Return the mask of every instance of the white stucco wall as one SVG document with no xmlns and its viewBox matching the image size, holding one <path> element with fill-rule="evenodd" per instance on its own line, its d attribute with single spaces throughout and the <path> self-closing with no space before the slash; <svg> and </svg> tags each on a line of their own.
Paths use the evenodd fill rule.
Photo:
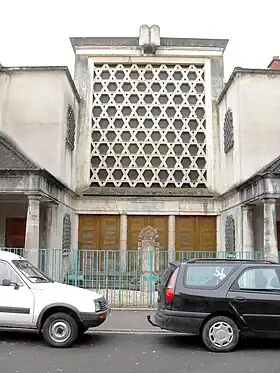
<svg viewBox="0 0 280 373">
<path fill-rule="evenodd" d="M 7 133 L 31 159 L 41 167 L 47 170 L 60 180 L 71 188 L 75 190 L 76 180 L 76 151 L 72 154 L 66 147 L 65 143 L 67 124 L 67 110 L 69 103 L 73 107 L 76 117 L 76 127 L 78 122 L 78 103 L 72 88 L 67 77 L 65 69 L 28 69 L 30 70 L 8 68 L 3 70 L 0 74 L 1 82 L 5 84 L 0 85 L 0 108 L 2 113 L 0 123 L 0 129 Z"/>
<path fill-rule="evenodd" d="M 275 158 L 280 155 L 280 132 L 279 128 L 280 118 L 280 75 L 243 74 L 239 79 L 240 124 L 240 129 L 241 153 L 242 161 L 240 165 L 241 170 L 240 181 L 245 180 Z"/>
<path fill-rule="evenodd" d="M 240 142 L 239 125 L 238 127 L 239 120 L 239 116 L 238 81 L 233 81 L 232 85 L 231 85 L 219 106 L 219 130 L 220 152 L 217 156 L 220 160 L 219 177 L 216 178 L 217 182 L 216 189 L 219 193 L 223 193 L 225 191 L 229 189 L 234 185 L 237 184 L 240 177 L 240 169 L 239 164 L 240 160 L 239 155 Z M 233 113 L 234 133 L 234 148 L 230 150 L 226 155 L 224 149 L 224 118 L 226 113 L 229 108 L 231 108 Z"/>
<path fill-rule="evenodd" d="M 220 142 L 221 146 L 220 157 L 220 182 L 218 186 L 220 194 L 224 192 L 233 186 L 246 180 L 276 158 L 280 153 L 280 132 L 279 128 L 280 114 L 280 74 L 270 73 L 246 73 L 237 73 L 235 77 L 219 105 L 220 133 Z M 223 148 L 223 132 L 224 118 L 226 111 L 230 107 L 233 113 L 234 137 L 234 147 L 229 153 L 225 154 Z"/>
</svg>

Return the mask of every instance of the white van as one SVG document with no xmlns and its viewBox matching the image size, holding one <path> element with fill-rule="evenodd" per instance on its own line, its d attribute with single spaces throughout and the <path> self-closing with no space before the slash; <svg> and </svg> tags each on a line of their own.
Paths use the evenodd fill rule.
<svg viewBox="0 0 280 373">
<path fill-rule="evenodd" d="M 106 319 L 110 311 L 107 303 L 104 297 L 92 291 L 79 288 L 55 282 L 48 277 L 24 258 L 15 254 L 0 250 L 0 328 L 33 329 L 41 333 L 48 344 L 53 347 L 70 347 L 89 327 L 96 327 L 102 324 Z"/>
</svg>

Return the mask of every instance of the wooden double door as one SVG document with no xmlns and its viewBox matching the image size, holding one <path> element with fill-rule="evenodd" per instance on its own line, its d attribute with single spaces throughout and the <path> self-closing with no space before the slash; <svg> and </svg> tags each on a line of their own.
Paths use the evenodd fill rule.
<svg viewBox="0 0 280 373">
<path fill-rule="evenodd" d="M 175 228 L 176 234 L 176 251 L 216 251 L 216 216 L 176 216 Z M 109 250 L 119 250 L 120 242 L 120 215 L 80 215 L 79 222 L 79 248 L 88 250 L 92 249 Z M 127 246 L 128 250 L 138 250 L 138 238 L 142 229 L 150 225 L 157 230 L 159 237 L 160 250 L 168 251 L 168 216 L 128 216 L 127 229 Z"/>
<path fill-rule="evenodd" d="M 120 242 L 120 215 L 80 215 L 79 220 L 79 249 L 83 249 L 88 250 L 92 249 L 109 250 L 119 250 Z M 150 225 L 156 229 L 159 234 L 160 240 L 160 250 L 168 250 L 168 216 L 128 216 L 127 239 L 127 246 L 128 250 L 138 250 L 138 238 L 142 229 Z"/>
<path fill-rule="evenodd" d="M 216 216 L 176 216 L 176 251 L 201 251 L 216 252 Z"/>
<path fill-rule="evenodd" d="M 102 273 L 102 271 L 106 271 L 106 268 L 112 269 L 116 268 L 118 261 L 116 253 L 119 249 L 120 239 L 120 219 L 119 215 L 80 215 L 79 219 L 78 248 L 80 249 L 79 256 L 79 267 L 82 272 L 91 274 L 94 273 Z M 105 250 L 107 250 L 105 255 Z"/>
<path fill-rule="evenodd" d="M 79 249 L 90 250 L 119 250 L 120 238 L 120 215 L 80 215 L 79 220 L 79 226 L 78 245 Z"/>
</svg>

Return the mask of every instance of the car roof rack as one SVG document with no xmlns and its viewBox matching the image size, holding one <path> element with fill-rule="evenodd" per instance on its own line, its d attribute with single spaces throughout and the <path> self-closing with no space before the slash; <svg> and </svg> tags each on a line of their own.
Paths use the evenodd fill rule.
<svg viewBox="0 0 280 373">
<path fill-rule="evenodd" d="M 237 262 L 252 263 L 271 264 L 280 264 L 277 262 L 275 262 L 267 260 L 263 260 L 247 259 L 240 259 L 232 258 L 234 259 L 228 258 L 224 259 L 220 258 L 198 258 L 194 259 L 184 260 L 183 262 L 191 263 L 202 262 Z"/>
</svg>

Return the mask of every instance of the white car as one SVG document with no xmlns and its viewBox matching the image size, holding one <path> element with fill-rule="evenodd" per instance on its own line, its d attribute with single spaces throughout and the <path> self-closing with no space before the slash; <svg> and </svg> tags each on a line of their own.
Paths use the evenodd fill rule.
<svg viewBox="0 0 280 373">
<path fill-rule="evenodd" d="M 22 257 L 15 254 L 0 250 L 0 328 L 25 329 L 30 329 L 37 330 L 44 338 L 47 343 L 53 347 L 70 347 L 89 328 L 101 325 L 105 320 L 110 312 L 108 305 L 104 297 L 95 292 L 55 282 L 49 278 L 32 264 Z"/>
</svg>

